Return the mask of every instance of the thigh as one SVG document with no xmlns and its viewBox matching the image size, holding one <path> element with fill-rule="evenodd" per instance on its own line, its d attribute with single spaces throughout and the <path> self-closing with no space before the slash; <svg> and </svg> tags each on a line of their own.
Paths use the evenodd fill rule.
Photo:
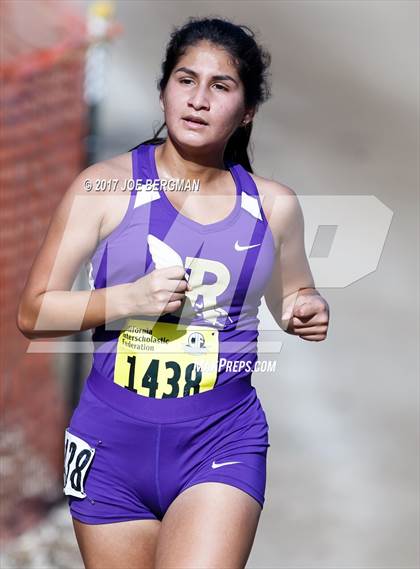
<svg viewBox="0 0 420 569">
<path fill-rule="evenodd" d="M 131 521 L 150 520 L 159 521 L 161 515 L 155 481 L 156 463 L 156 448 L 157 426 L 133 420 L 98 399 L 89 389 L 85 389 L 78 407 L 72 417 L 66 432 L 65 459 L 65 493 L 68 497 L 71 516 L 87 526 L 115 524 Z M 94 451 L 89 461 L 85 460 L 87 449 Z"/>
<path fill-rule="evenodd" d="M 186 467 L 180 470 L 188 472 L 188 476 L 184 478 L 179 493 L 195 485 L 208 482 L 221 483 L 233 486 L 249 495 L 263 508 L 265 497 L 267 466 L 267 452 L 270 445 L 268 438 L 268 424 L 259 400 L 254 390 L 236 405 L 221 412 L 203 418 L 198 422 L 193 422 L 189 428 L 190 433 L 184 437 L 182 445 L 178 444 L 176 450 L 185 456 Z"/>
<path fill-rule="evenodd" d="M 261 506 L 254 498 L 240 489 L 227 484 L 216 482 L 205 482 L 188 487 L 173 501 L 163 518 L 157 544 L 155 569 L 227 569 L 237 569 L 244 568 L 252 547 L 261 513 Z"/>
<path fill-rule="evenodd" d="M 155 556 L 156 546 L 161 524 L 158 520 L 139 520 L 117 523 L 92 525 L 83 523 L 77 520 L 72 519 L 77 540 L 86 569 L 155 569 Z"/>
</svg>

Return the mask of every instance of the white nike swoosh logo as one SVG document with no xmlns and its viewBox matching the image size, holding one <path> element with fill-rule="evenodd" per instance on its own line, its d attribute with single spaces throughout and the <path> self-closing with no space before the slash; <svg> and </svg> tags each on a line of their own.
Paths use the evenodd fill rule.
<svg viewBox="0 0 420 569">
<path fill-rule="evenodd" d="M 239 463 L 242 461 L 236 461 L 220 463 L 215 463 L 217 462 L 213 461 L 212 466 L 213 469 L 223 466 L 233 464 Z"/>
<path fill-rule="evenodd" d="M 257 247 L 261 245 L 261 243 L 252 245 L 239 245 L 238 241 L 236 241 L 234 247 L 236 251 L 241 251 Z"/>
</svg>

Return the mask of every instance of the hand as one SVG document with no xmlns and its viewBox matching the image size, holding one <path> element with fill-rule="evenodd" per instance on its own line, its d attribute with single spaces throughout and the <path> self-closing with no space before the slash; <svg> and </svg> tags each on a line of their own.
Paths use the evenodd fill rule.
<svg viewBox="0 0 420 569">
<path fill-rule="evenodd" d="M 329 306 L 325 299 L 316 292 L 308 293 L 298 294 L 295 303 L 285 309 L 282 316 L 282 320 L 285 324 L 284 330 L 288 333 L 296 335 L 305 340 L 312 341 L 321 341 L 326 338 L 329 321 Z"/>
<path fill-rule="evenodd" d="M 171 313 L 179 309 L 185 298 L 186 291 L 192 290 L 191 286 L 185 279 L 185 269 L 178 265 L 154 270 L 136 281 L 130 284 L 131 314 L 160 315 L 167 313 Z"/>
</svg>

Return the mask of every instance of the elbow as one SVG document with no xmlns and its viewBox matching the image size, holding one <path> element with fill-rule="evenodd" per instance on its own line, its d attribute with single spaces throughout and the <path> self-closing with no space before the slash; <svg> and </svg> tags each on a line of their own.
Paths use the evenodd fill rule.
<svg viewBox="0 0 420 569">
<path fill-rule="evenodd" d="M 33 333 L 34 329 L 33 321 L 24 309 L 23 310 L 22 304 L 20 304 L 17 311 L 16 316 L 16 323 L 17 327 L 22 334 L 28 339 L 33 339 L 37 336 Z"/>
</svg>

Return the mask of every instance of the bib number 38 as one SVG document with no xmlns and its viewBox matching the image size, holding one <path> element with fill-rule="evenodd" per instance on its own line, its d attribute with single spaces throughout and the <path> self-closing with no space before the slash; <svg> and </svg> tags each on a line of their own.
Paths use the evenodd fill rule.
<svg viewBox="0 0 420 569">
<path fill-rule="evenodd" d="M 64 494 L 80 498 L 85 498 L 86 494 L 84 490 L 85 479 L 95 454 L 95 449 L 90 447 L 90 445 L 80 438 L 71 433 L 66 429 L 65 434 L 64 459 Z"/>
</svg>

